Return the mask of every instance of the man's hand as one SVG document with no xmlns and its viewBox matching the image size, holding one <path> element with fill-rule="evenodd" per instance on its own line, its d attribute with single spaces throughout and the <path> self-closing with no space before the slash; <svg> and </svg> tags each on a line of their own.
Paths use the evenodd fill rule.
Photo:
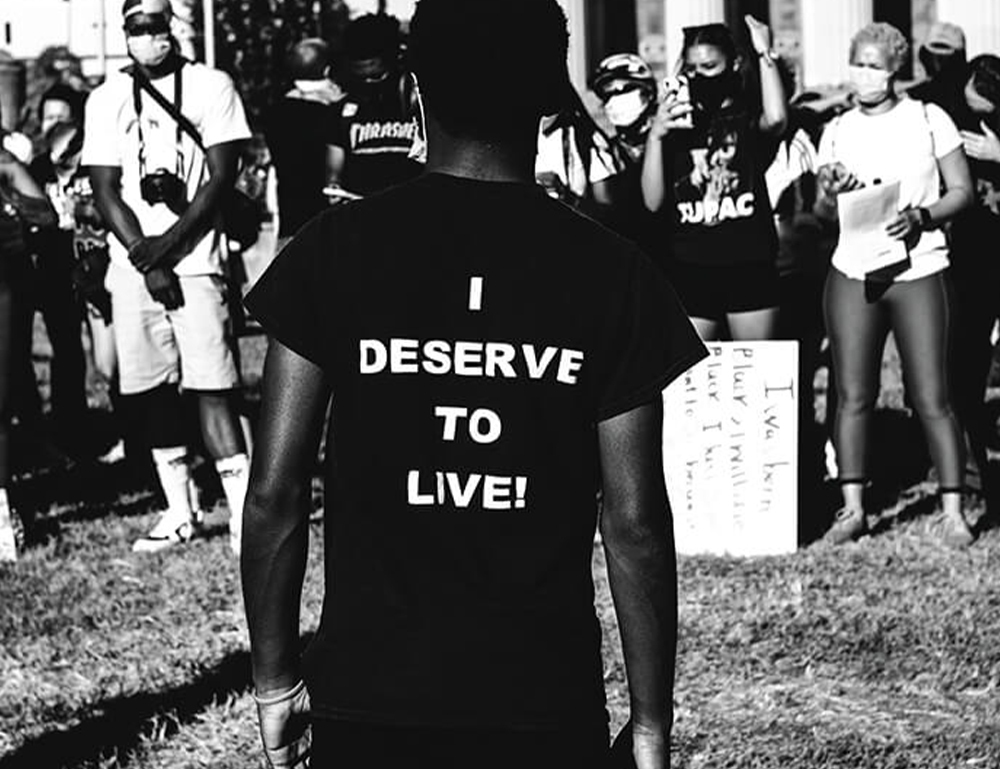
<svg viewBox="0 0 1000 769">
<path fill-rule="evenodd" d="M 144 277 L 147 289 L 154 300 L 164 305 L 167 310 L 175 310 L 184 305 L 184 300 L 180 282 L 173 270 L 168 268 L 155 268 L 145 273 Z"/>
<path fill-rule="evenodd" d="M 669 728 L 662 726 L 645 726 L 633 721 L 632 729 L 633 747 L 633 755 L 637 769 L 668 769 L 670 762 L 670 737 Z"/>
<path fill-rule="evenodd" d="M 163 236 L 143 238 L 130 249 L 128 255 L 130 262 L 141 272 L 146 273 L 158 267 L 171 267 L 166 261 L 170 255 L 171 246 Z"/>
<path fill-rule="evenodd" d="M 301 682 L 290 690 L 271 697 L 256 698 L 260 732 L 268 764 L 275 769 L 309 767 L 311 736 L 309 717 L 311 708 L 308 692 Z"/>
<path fill-rule="evenodd" d="M 768 26 L 748 13 L 744 18 L 749 34 L 752 45 L 756 53 L 761 54 L 767 53 L 771 48 L 771 31 Z"/>
<path fill-rule="evenodd" d="M 966 154 L 971 158 L 982 161 L 1000 163 L 1000 138 L 985 122 L 981 121 L 982 134 L 966 131 L 961 132 Z"/>
</svg>

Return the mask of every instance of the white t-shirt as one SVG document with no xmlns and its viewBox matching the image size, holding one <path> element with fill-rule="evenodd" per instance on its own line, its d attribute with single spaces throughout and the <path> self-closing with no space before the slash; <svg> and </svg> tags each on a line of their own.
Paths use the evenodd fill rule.
<svg viewBox="0 0 1000 769">
<path fill-rule="evenodd" d="M 136 215 L 145 236 L 161 235 L 179 218 L 163 203 L 148 205 L 140 195 L 139 133 L 133 98 L 133 82 L 129 75 L 119 72 L 112 75 L 90 95 L 86 105 L 85 138 L 81 163 L 86 166 L 113 166 L 122 168 L 122 198 Z M 249 139 L 251 135 L 240 98 L 228 74 L 198 63 L 187 63 L 181 70 L 181 111 L 197 128 L 206 147 L 232 141 Z M 162 168 L 176 174 L 179 162 L 182 177 L 186 182 L 189 202 L 209 176 L 204 155 L 187 133 L 182 132 L 178 147 L 176 122 L 144 91 L 141 96 L 142 130 L 147 174 Z M 178 275 L 221 274 L 221 234 L 211 230 L 174 268 Z M 130 267 L 125 247 L 115 238 L 109 238 L 111 261 Z M 152 83 L 169 101 L 174 102 L 175 78 L 170 74 Z"/>
<path fill-rule="evenodd" d="M 585 196 L 588 185 L 588 178 L 585 174 L 582 159 L 577 148 L 574 128 L 559 128 L 547 135 L 540 127 L 538 138 L 538 149 L 535 168 L 536 177 L 547 172 L 554 173 L 567 188 L 579 197 Z M 596 134 L 594 140 L 589 169 L 589 184 L 596 184 L 606 180 L 618 172 L 611 149 L 604 146 L 603 136 Z M 564 149 L 564 141 L 568 141 L 570 151 L 568 159 Z"/>
<path fill-rule="evenodd" d="M 930 206 L 939 200 L 941 180 L 937 161 L 962 146 L 961 136 L 949 116 L 938 106 L 904 98 L 894 108 L 883 114 L 866 115 L 856 108 L 835 119 L 824 131 L 819 150 L 819 166 L 839 161 L 866 186 L 878 180 L 884 183 L 900 181 L 900 209 Z M 941 228 L 922 233 L 919 241 L 910 251 L 912 267 L 895 278 L 902 281 L 918 279 L 945 269 L 949 264 L 947 239 Z M 845 259 L 839 245 L 832 258 L 832 265 L 851 278 L 864 279 L 864 274 L 854 274 L 844 267 Z"/>
</svg>

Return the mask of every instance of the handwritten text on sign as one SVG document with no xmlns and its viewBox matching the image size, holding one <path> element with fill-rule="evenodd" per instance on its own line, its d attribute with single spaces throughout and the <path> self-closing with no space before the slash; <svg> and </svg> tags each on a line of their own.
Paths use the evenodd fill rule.
<svg viewBox="0 0 1000 769">
<path fill-rule="evenodd" d="M 798 342 L 728 342 L 707 344 L 710 355 L 664 391 L 664 468 L 673 515 L 677 552 L 684 554 L 773 555 L 794 552 L 797 545 Z"/>
</svg>

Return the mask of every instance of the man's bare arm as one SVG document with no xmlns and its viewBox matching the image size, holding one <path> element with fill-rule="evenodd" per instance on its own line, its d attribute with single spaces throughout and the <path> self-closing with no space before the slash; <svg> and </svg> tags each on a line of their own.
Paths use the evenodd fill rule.
<svg viewBox="0 0 1000 769">
<path fill-rule="evenodd" d="M 629 684 L 635 755 L 639 769 L 665 769 L 669 764 L 669 735 L 671 725 L 677 627 L 677 578 L 672 523 L 663 477 L 662 454 L 662 405 L 659 399 L 598 424 L 598 434 L 603 486 L 601 525 L 610 587 L 617 614 Z"/>
<path fill-rule="evenodd" d="M 286 690 L 299 680 L 298 641 L 301 593 L 307 557 L 309 515 L 311 511 L 311 479 L 321 427 L 331 392 L 322 369 L 271 338 L 265 362 L 261 413 L 244 514 L 241 566 L 243 593 L 250 637 L 254 684 L 259 695 Z"/>
<path fill-rule="evenodd" d="M 124 201 L 121 194 L 121 183 L 122 169 L 117 166 L 89 166 L 89 173 L 96 205 L 101 215 L 111 231 L 125 248 L 129 248 L 139 242 L 144 236 L 141 226 L 135 213 Z"/>
<path fill-rule="evenodd" d="M 234 186 L 237 178 L 242 141 L 231 141 L 207 147 L 206 155 L 209 177 L 200 187 L 176 222 L 162 234 L 147 238 L 130 250 L 129 259 L 138 270 L 145 272 L 156 267 L 172 267 L 185 257 L 213 226 L 225 196 Z"/>
</svg>

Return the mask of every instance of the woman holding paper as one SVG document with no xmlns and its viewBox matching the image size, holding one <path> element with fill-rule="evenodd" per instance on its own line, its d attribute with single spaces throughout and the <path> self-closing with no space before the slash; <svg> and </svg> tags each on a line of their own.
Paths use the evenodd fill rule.
<svg viewBox="0 0 1000 769">
<path fill-rule="evenodd" d="M 887 23 L 874 23 L 857 32 L 850 49 L 850 75 L 857 106 L 831 123 L 823 135 L 819 152 L 819 184 L 838 204 L 841 230 L 825 290 L 824 305 L 838 399 L 834 432 L 843 504 L 825 538 L 837 544 L 860 537 L 866 530 L 864 499 L 871 418 L 879 392 L 881 356 L 889 329 L 894 333 L 910 398 L 921 420 L 939 476 L 945 542 L 967 547 L 974 539 L 962 511 L 964 441 L 951 403 L 948 385 L 948 353 L 951 318 L 948 280 L 949 250 L 942 226 L 972 202 L 972 186 L 960 134 L 942 109 L 896 95 L 895 75 L 908 57 L 908 43 L 901 32 Z"/>
</svg>

